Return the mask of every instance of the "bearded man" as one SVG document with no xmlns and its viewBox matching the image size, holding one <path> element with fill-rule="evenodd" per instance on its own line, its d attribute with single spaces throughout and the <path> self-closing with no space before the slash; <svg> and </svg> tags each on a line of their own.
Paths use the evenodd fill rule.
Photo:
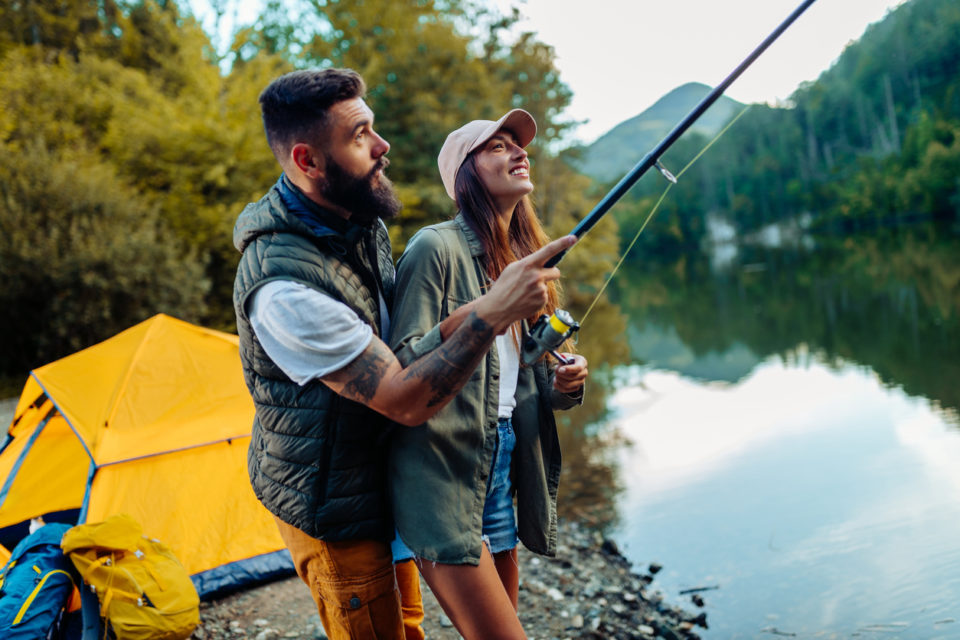
<svg viewBox="0 0 960 640">
<path fill-rule="evenodd" d="M 273 513 L 298 573 L 310 588 L 329 638 L 422 638 L 419 577 L 412 562 L 398 564 L 395 575 L 389 543 L 395 534 L 387 502 L 386 449 L 391 424 L 418 426 L 442 408 L 464 385 L 499 333 L 545 306 L 548 282 L 560 276 L 558 269 L 542 267 L 548 259 L 576 242 L 572 235 L 553 242 L 534 254 L 509 266 L 469 313 L 451 314 L 433 338 L 439 346 L 404 368 L 386 344 L 394 274 L 389 237 L 383 221 L 394 217 L 402 207 L 385 172 L 390 145 L 374 131 L 374 114 L 363 99 L 365 84 L 357 73 L 348 69 L 300 70 L 275 79 L 259 97 L 267 140 L 284 173 L 264 197 L 242 210 L 234 231 L 234 243 L 242 253 L 233 291 L 244 376 L 256 408 L 248 459 L 249 476 L 257 497 Z"/>
</svg>

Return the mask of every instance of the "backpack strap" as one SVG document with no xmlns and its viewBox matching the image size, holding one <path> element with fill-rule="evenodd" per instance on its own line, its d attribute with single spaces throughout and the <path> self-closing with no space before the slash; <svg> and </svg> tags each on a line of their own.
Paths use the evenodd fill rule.
<svg viewBox="0 0 960 640">
<path fill-rule="evenodd" d="M 102 627 L 99 604 L 97 595 L 83 584 L 80 589 L 81 603 L 82 627 L 82 634 L 80 640 L 100 640 Z"/>
<path fill-rule="evenodd" d="M 110 553 L 109 555 L 105 555 L 92 562 L 83 572 L 82 577 L 85 582 L 89 582 L 88 578 L 96 569 L 104 565 L 112 565 L 114 558 L 114 554 Z"/>
<path fill-rule="evenodd" d="M 2 589 L 6 575 L 17 563 L 17 560 L 10 560 L 7 565 L 0 569 L 0 589 Z"/>
<path fill-rule="evenodd" d="M 73 578 L 69 572 L 61 569 L 55 569 L 48 571 L 45 575 L 35 564 L 33 567 L 34 571 L 42 576 L 36 584 L 34 588 L 24 601 L 22 606 L 13 620 L 13 625 L 20 624 L 22 619 L 50 576 L 56 574 L 63 574 L 67 576 L 71 583 L 73 583 Z"/>
</svg>

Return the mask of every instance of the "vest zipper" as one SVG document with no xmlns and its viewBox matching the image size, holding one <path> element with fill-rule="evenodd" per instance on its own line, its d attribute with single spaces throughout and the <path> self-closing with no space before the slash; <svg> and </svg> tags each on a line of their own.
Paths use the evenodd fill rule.
<svg viewBox="0 0 960 640">
<path fill-rule="evenodd" d="M 383 318 L 381 317 L 380 302 L 381 297 L 386 298 L 383 288 L 379 268 L 379 256 L 376 244 L 376 234 L 372 238 L 367 234 L 360 234 L 360 257 L 366 252 L 365 258 L 370 264 L 365 266 L 362 259 L 358 259 L 359 274 L 367 286 L 371 288 L 371 296 L 374 300 L 376 325 L 375 332 L 378 337 L 385 339 L 382 335 Z"/>
</svg>

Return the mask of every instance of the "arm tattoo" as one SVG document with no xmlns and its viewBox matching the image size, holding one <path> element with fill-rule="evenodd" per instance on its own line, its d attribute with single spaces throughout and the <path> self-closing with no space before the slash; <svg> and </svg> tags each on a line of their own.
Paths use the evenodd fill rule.
<svg viewBox="0 0 960 640">
<path fill-rule="evenodd" d="M 347 365 L 343 371 L 343 377 L 347 378 L 342 395 L 353 399 L 364 404 L 369 404 L 376 392 L 388 369 L 389 360 L 380 351 L 381 347 L 377 343 L 373 349 L 369 349 Z"/>
<path fill-rule="evenodd" d="M 481 359 L 485 355 L 495 336 L 493 327 L 477 316 L 475 312 L 471 312 L 469 316 L 452 335 L 434 350 L 412 363 L 406 370 L 406 379 L 417 377 L 425 381 L 429 386 L 432 393 L 427 403 L 427 407 L 436 406 L 459 391 L 473 372 Z"/>
</svg>

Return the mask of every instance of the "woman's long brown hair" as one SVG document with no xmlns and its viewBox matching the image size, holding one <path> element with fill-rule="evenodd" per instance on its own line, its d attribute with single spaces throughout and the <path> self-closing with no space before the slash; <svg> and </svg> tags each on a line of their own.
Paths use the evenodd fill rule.
<svg viewBox="0 0 960 640">
<path fill-rule="evenodd" d="M 456 202 L 468 225 L 476 234 L 484 248 L 484 254 L 480 259 L 486 274 L 492 279 L 496 279 L 507 265 L 534 252 L 549 242 L 549 238 L 543 230 L 529 197 L 525 195 L 516 206 L 508 228 L 505 232 L 499 223 L 493 200 L 479 176 L 476 165 L 476 151 L 467 157 L 459 169 L 455 182 Z M 541 314 L 551 314 L 558 308 L 561 292 L 557 281 L 549 281 L 548 286 L 547 306 L 527 321 L 532 325 Z"/>
</svg>

